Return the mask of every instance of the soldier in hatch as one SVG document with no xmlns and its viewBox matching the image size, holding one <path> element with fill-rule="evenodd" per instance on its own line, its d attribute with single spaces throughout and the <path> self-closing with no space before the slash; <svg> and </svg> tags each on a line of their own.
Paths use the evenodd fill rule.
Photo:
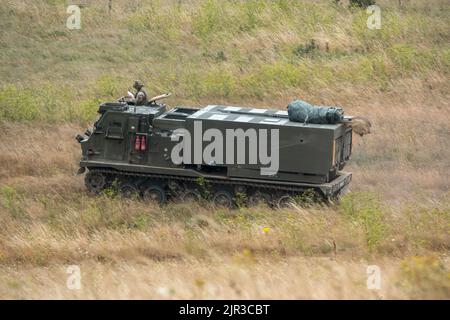
<svg viewBox="0 0 450 320">
<path fill-rule="evenodd" d="M 135 104 L 139 106 L 144 105 L 148 102 L 148 99 L 147 94 L 144 88 L 144 86 L 142 82 L 138 80 L 137 79 L 134 83 L 133 88 L 137 90 L 135 94 L 134 95 L 134 100 Z"/>
</svg>

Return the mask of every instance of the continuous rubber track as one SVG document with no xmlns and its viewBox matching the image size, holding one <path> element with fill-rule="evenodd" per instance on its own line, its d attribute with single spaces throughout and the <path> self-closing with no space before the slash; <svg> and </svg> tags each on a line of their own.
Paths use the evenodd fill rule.
<svg viewBox="0 0 450 320">
<path fill-rule="evenodd" d="M 259 192 L 272 195 L 272 204 L 276 203 L 281 197 L 292 196 L 290 197 L 301 196 L 307 189 L 313 189 L 316 196 L 322 201 L 324 198 L 320 190 L 307 187 L 297 187 L 286 185 L 261 183 L 245 181 L 226 180 L 222 179 L 207 178 L 187 177 L 171 175 L 166 175 L 143 173 L 121 171 L 105 168 L 91 168 L 86 177 L 95 173 L 99 173 L 105 176 L 108 182 L 104 188 L 111 186 L 113 181 L 119 181 L 120 184 L 130 183 L 134 183 L 138 189 L 143 191 L 145 187 L 155 183 L 166 190 L 168 197 L 177 196 L 189 191 L 196 190 L 200 191 L 204 198 L 205 189 L 212 194 L 221 191 L 226 190 L 234 194 L 239 193 L 243 193 L 248 196 Z M 86 186 L 90 191 L 94 191 L 88 183 L 86 181 Z M 173 188 L 174 185 L 179 188 Z"/>
</svg>

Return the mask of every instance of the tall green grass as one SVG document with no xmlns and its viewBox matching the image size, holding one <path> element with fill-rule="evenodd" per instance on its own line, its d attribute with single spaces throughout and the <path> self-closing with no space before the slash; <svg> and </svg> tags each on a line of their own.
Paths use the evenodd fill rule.
<svg viewBox="0 0 450 320">
<path fill-rule="evenodd" d="M 276 97 L 290 97 L 294 92 L 301 96 L 316 97 L 325 89 L 338 95 L 342 87 L 357 86 L 383 91 L 398 79 L 413 77 L 423 79 L 433 72 L 448 76 L 450 69 L 450 35 L 448 2 L 437 0 L 428 5 L 412 2 L 400 7 L 387 1 L 380 1 L 382 12 L 382 29 L 370 30 L 366 27 L 367 14 L 364 10 L 334 5 L 327 1 L 226 1 L 212 0 L 143 2 L 137 6 L 122 0 L 113 1 L 113 11 L 109 12 L 107 2 L 89 3 L 82 7 L 82 30 L 65 29 L 66 5 L 64 1 L 41 1 L 31 3 L 24 1 L 6 2 L 0 9 L 0 26 L 2 30 L 0 60 L 0 119 L 18 121 L 90 121 L 100 100 L 116 98 L 125 92 L 135 78 L 143 79 L 151 93 L 172 91 L 175 95 L 171 103 L 198 104 L 204 101 L 240 101 L 252 103 Z"/>
</svg>

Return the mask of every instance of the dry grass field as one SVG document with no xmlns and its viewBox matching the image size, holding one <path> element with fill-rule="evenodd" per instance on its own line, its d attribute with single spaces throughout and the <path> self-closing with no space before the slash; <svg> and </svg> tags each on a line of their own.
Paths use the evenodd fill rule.
<svg viewBox="0 0 450 320">
<path fill-rule="evenodd" d="M 382 29 L 367 30 L 365 10 L 330 5 L 331 1 L 125 1 L 113 0 L 111 13 L 107 1 L 82 1 L 82 30 L 66 30 L 66 0 L 5 1 L 0 8 L 0 299 L 84 298 L 179 299 L 269 299 L 274 298 L 297 299 L 450 299 L 450 81 L 450 7 L 447 1 L 387 1 L 377 1 L 382 9 Z M 112 195 L 91 196 L 85 192 L 82 176 L 75 176 L 80 150 L 74 138 L 94 120 L 97 102 L 119 97 L 136 78 L 143 79 L 151 93 L 174 92 L 167 104 L 196 106 L 214 102 L 281 109 L 296 96 L 316 104 L 343 105 L 347 114 L 367 116 L 373 122 L 373 134 L 355 138 L 352 159 L 346 170 L 354 172 L 351 190 L 338 203 L 327 206 L 309 205 L 280 210 L 261 206 L 231 210 L 213 207 L 208 203 L 171 203 L 162 207 Z M 81 290 L 71 290 L 66 286 L 68 265 L 79 265 L 81 273 Z M 381 289 L 367 289 L 367 266 L 376 265 L 381 269 Z"/>
</svg>

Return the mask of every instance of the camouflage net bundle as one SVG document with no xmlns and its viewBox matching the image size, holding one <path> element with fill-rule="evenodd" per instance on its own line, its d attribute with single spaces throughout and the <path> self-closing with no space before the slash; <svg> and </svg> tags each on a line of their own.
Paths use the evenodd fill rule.
<svg viewBox="0 0 450 320">
<path fill-rule="evenodd" d="M 295 100 L 288 105 L 288 116 L 290 121 L 314 124 L 330 124 L 343 123 L 352 128 L 355 133 L 361 136 L 363 136 L 370 133 L 371 127 L 371 123 L 367 118 L 361 117 L 344 117 L 343 108 L 337 107 L 315 106 L 301 100 Z"/>
<path fill-rule="evenodd" d="M 288 105 L 288 116 L 290 121 L 314 124 L 335 124 L 344 121 L 344 113 L 342 109 L 343 108 L 335 107 L 315 106 L 301 100 L 295 100 Z"/>
</svg>

